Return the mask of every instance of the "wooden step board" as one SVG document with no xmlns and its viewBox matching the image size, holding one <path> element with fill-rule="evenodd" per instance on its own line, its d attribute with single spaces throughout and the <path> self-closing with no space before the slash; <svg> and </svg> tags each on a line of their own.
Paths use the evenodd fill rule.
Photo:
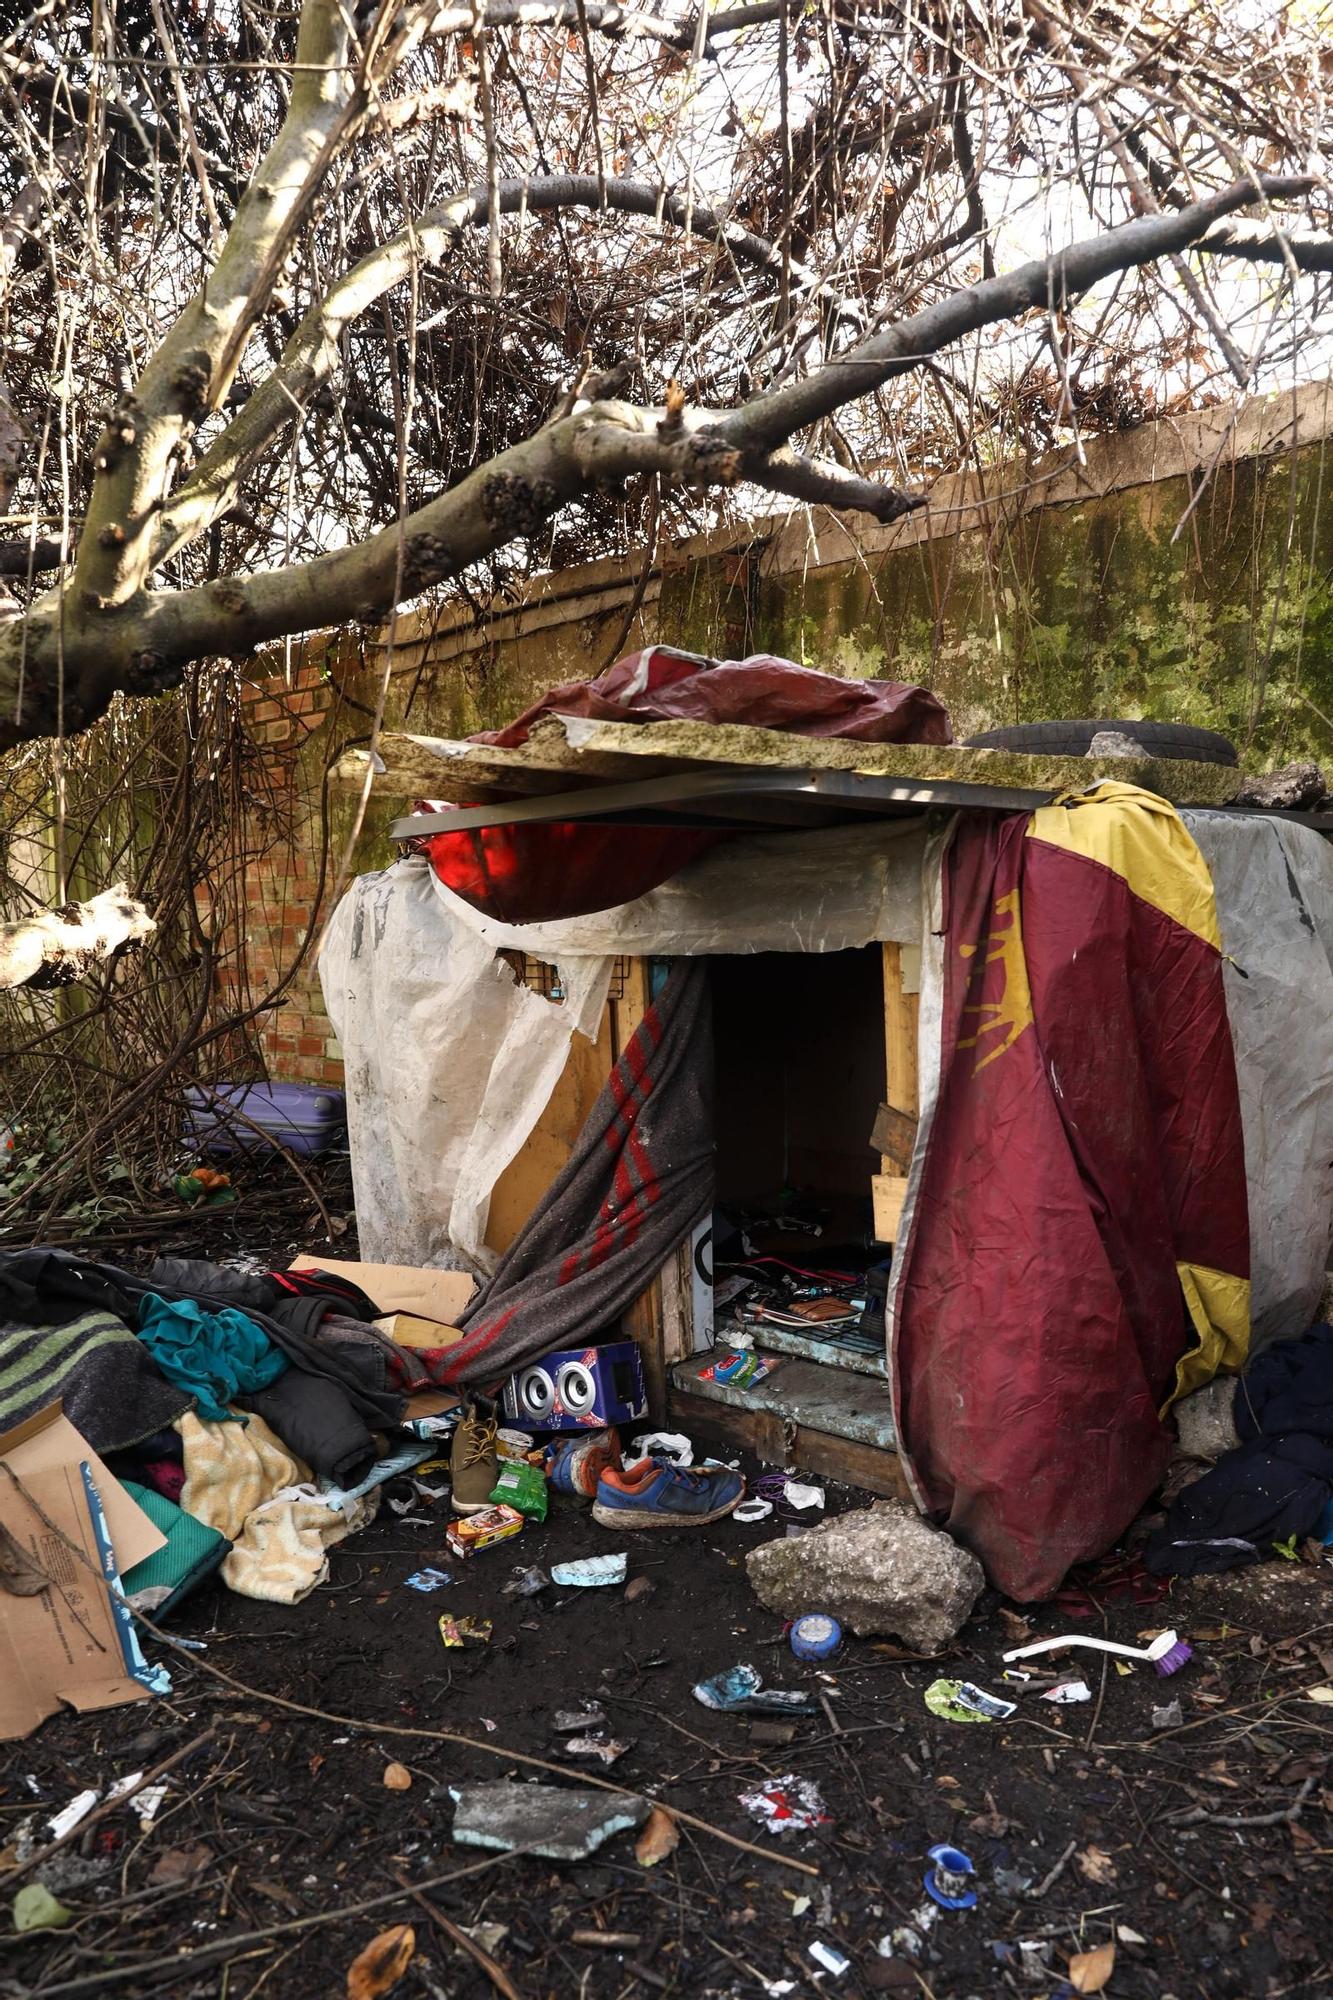
<svg viewBox="0 0 1333 2000">
<path fill-rule="evenodd" d="M 874 1351 L 841 1343 L 829 1336 L 764 1322 L 755 1331 L 756 1343 L 765 1351 L 798 1358 L 828 1368 L 887 1379 L 887 1361 L 882 1345 Z"/>
<path fill-rule="evenodd" d="M 693 1437 L 751 1451 L 765 1463 L 796 1468 L 881 1494 L 907 1498 L 907 1487 L 897 1453 L 888 1382 L 794 1358 L 785 1361 L 762 1381 L 746 1389 L 701 1378 L 705 1367 L 733 1350 L 719 1348 L 676 1364 L 670 1371 L 669 1422 Z"/>
</svg>

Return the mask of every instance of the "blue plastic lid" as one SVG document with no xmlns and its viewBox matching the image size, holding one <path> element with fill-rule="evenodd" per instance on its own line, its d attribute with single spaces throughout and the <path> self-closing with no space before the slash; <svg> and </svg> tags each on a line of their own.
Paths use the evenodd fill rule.
<svg viewBox="0 0 1333 2000">
<path fill-rule="evenodd" d="M 825 1660 L 837 1651 L 842 1641 L 842 1631 L 838 1621 L 825 1614 L 806 1614 L 796 1620 L 790 1630 L 790 1644 L 794 1655 L 801 1660 Z"/>
</svg>

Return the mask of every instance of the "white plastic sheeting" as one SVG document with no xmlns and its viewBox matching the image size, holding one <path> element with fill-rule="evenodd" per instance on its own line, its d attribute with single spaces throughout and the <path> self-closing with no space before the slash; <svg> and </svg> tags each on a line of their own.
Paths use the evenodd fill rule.
<svg viewBox="0 0 1333 2000">
<path fill-rule="evenodd" d="M 1238 1078 L 1246 1161 L 1251 1242 L 1252 1349 L 1302 1333 L 1316 1316 L 1333 1229 L 1333 846 L 1310 826 L 1265 816 L 1187 809 L 1181 815 L 1212 872 L 1225 960 L 1224 979 Z"/>
<path fill-rule="evenodd" d="M 437 895 L 454 916 L 494 948 L 516 949 L 556 963 L 578 955 L 675 956 L 769 952 L 830 952 L 888 939 L 915 944 L 920 932 L 919 892 L 921 859 L 926 838 L 920 818 L 813 830 L 737 837 L 706 854 L 660 887 L 629 903 L 579 918 L 515 927 L 487 919 L 436 880 Z"/>
<path fill-rule="evenodd" d="M 612 911 L 554 924 L 513 927 L 491 922 L 440 885 L 421 857 L 357 879 L 333 914 L 318 964 L 327 1008 L 343 1047 L 355 1200 L 362 1253 L 369 1260 L 463 1269 L 487 1276 L 497 1260 L 484 1241 L 492 1187 L 531 1134 L 562 1072 L 574 1032 L 597 1036 L 615 956 L 837 950 L 888 939 L 914 943 L 920 935 L 921 822 L 911 821 L 737 838 L 648 895 Z M 512 948 L 559 965 L 564 1004 L 548 1001 L 519 984 L 496 952 Z"/>
<path fill-rule="evenodd" d="M 596 1035 L 606 1000 L 612 963 L 608 957 L 584 958 L 562 967 L 565 1004 L 550 1002 L 515 981 L 512 970 L 473 931 L 455 922 L 433 893 L 428 863 L 416 858 L 356 880 L 333 914 L 318 962 L 326 1004 L 344 1053 L 354 1192 L 362 1255 L 372 1261 L 467 1269 L 484 1276 L 496 1261 L 483 1242 L 492 1186 L 526 1140 L 563 1070 L 573 1032 Z"/>
</svg>

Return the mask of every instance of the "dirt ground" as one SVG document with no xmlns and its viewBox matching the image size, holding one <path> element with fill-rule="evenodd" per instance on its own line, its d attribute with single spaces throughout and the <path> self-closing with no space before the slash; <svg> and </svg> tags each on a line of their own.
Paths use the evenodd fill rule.
<svg viewBox="0 0 1333 2000">
<path fill-rule="evenodd" d="M 427 1596 L 405 1587 L 406 1576 L 441 1554 L 444 1500 L 417 1526 L 389 1513 L 333 1553 L 330 1582 L 296 1609 L 263 1605 L 206 1585 L 172 1627 L 208 1650 L 171 1656 L 174 1695 L 90 1718 L 56 1718 L 0 1759 L 0 1829 L 164 1758 L 209 1728 L 215 1734 L 170 1774 L 167 1799 L 147 1837 L 123 1807 L 69 1845 L 89 1880 L 60 1887 L 73 1926 L 6 1941 L 0 1991 L 14 1995 L 126 1994 L 305 2000 L 344 1993 L 347 1967 L 381 1929 L 411 1922 L 417 1949 L 395 1995 L 627 1996 L 895 1991 L 956 2000 L 972 1995 L 1066 1993 L 1069 1957 L 1115 1942 L 1111 1996 L 1315 1995 L 1333 1991 L 1333 1934 L 1326 1891 L 1333 1717 L 1307 1690 L 1333 1681 L 1333 1615 L 1326 1568 L 1280 1563 L 1174 1589 L 1169 1601 L 1106 1606 L 1105 1630 L 1124 1640 L 1171 1622 L 1195 1639 L 1195 1660 L 1169 1681 L 1142 1667 L 1123 1677 L 1086 1654 L 1095 1702 L 1063 1709 L 1028 1694 L 1011 1722 L 963 1726 L 931 1715 L 922 1692 L 943 1671 L 996 1690 L 1013 1614 L 987 1599 L 946 1662 L 905 1659 L 873 1640 L 855 1640 L 824 1670 L 800 1664 L 745 1582 L 744 1552 L 773 1533 L 772 1522 L 612 1538 L 578 1502 L 555 1495 L 548 1523 L 452 1569 L 454 1584 Z M 633 1833 L 617 1834 L 586 1864 L 487 1854 L 452 1843 L 453 1786 L 531 1772 L 511 1752 L 565 1763 L 553 1713 L 589 1698 L 603 1703 L 612 1733 L 631 1745 L 611 1776 L 717 1831 L 682 1824 L 680 1847 L 650 1870 L 635 1862 Z M 750 1721 L 708 1711 L 692 1697 L 693 1682 L 743 1659 L 775 1685 L 816 1688 L 828 1701 L 784 1748 L 756 1742 Z M 978 1906 L 936 1915 L 917 1957 L 877 1947 L 921 1911 L 926 1848 L 948 1840 L 972 1856 Z M 651 1591 L 549 1589 L 532 1598 L 503 1594 L 518 1569 L 623 1547 Z M 812 1831 L 775 1837 L 741 1809 L 739 1793 L 790 1773 L 815 1781 L 829 1817 Z M 441 1611 L 493 1619 L 490 1645 L 446 1651 L 437 1630 Z M 399 1876 L 494 1955 L 488 1971 L 402 1890 Z M 1080 1622 L 1050 1606 L 1030 1616 L 1037 1636 Z M 817 1941 L 849 1958 L 845 1973 L 823 1972 L 809 1951 Z M 1152 1709 L 1179 1697 L 1182 1723 L 1154 1731 Z M 410 1790 L 384 1786 L 391 1761 L 411 1772 Z M 860 1495 L 829 1490 L 831 1509 L 860 1504 Z M 475 1747 L 431 1738 L 434 1730 L 475 1738 Z"/>
</svg>

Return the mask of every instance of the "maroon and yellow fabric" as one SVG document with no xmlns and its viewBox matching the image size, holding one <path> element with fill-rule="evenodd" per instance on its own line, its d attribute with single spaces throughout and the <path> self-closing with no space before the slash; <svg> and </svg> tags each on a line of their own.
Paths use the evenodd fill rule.
<svg viewBox="0 0 1333 2000">
<path fill-rule="evenodd" d="M 1168 803 L 1128 785 L 1105 784 L 1028 816 L 963 819 L 944 860 L 944 961 L 938 1086 L 899 1248 L 889 1348 L 900 1442 L 920 1503 L 981 1557 L 995 1586 L 1023 1602 L 1052 1594 L 1072 1564 L 1103 1552 L 1128 1525 L 1162 1476 L 1170 1445 L 1161 1415 L 1174 1397 L 1243 1362 L 1249 1337 L 1249 1239 L 1242 1131 L 1211 878 L 1193 839 Z"/>
</svg>

